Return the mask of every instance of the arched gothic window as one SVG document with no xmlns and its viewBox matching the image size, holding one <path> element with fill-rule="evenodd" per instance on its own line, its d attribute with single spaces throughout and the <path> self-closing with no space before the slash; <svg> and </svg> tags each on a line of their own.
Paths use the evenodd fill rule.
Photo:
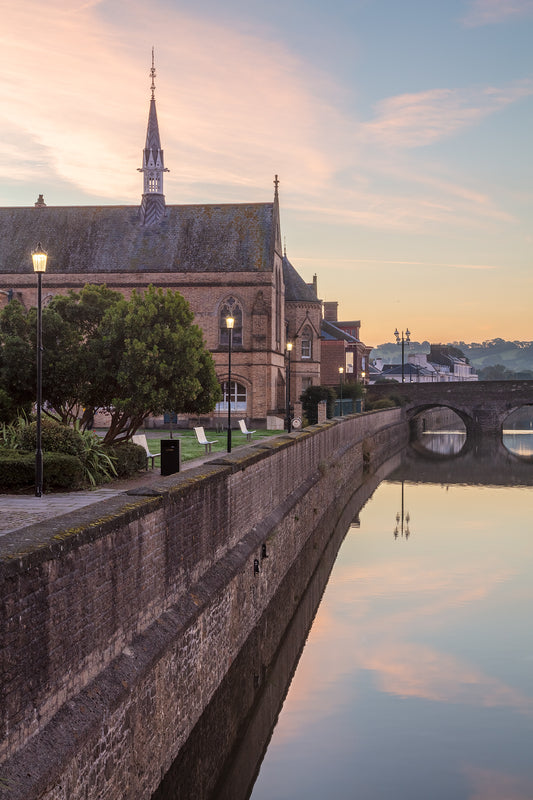
<svg viewBox="0 0 533 800">
<path fill-rule="evenodd" d="M 233 346 L 242 346 L 242 311 L 240 306 L 234 297 L 228 297 L 222 304 L 220 308 L 219 319 L 219 341 L 220 345 L 229 345 L 229 331 L 226 324 L 226 317 L 234 317 L 233 337 L 232 342 Z"/>
<path fill-rule="evenodd" d="M 305 326 L 301 334 L 301 359 L 312 359 L 312 331 L 310 326 Z"/>
</svg>

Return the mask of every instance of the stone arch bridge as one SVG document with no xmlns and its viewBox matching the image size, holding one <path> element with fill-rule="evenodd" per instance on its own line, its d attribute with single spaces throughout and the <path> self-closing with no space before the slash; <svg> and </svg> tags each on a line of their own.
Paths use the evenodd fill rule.
<svg viewBox="0 0 533 800">
<path fill-rule="evenodd" d="M 533 381 L 495 381 L 432 383 L 375 384 L 367 387 L 367 396 L 370 401 L 389 396 L 402 398 L 407 419 L 412 420 L 420 413 L 433 408 L 444 407 L 451 409 L 463 420 L 468 436 L 478 436 L 484 434 L 501 434 L 503 423 L 512 412 L 526 405 L 533 405 Z"/>
</svg>

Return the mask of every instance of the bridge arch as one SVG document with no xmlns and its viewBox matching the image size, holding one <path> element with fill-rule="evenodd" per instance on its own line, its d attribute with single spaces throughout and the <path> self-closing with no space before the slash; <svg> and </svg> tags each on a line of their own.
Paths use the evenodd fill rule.
<svg viewBox="0 0 533 800">
<path fill-rule="evenodd" d="M 406 409 L 407 420 L 411 423 L 420 415 L 427 411 L 440 408 L 445 408 L 455 413 L 464 424 L 468 436 L 469 432 L 472 433 L 474 429 L 474 421 L 470 415 L 464 411 L 464 409 L 458 408 L 451 404 L 437 403 L 423 403 L 425 404 L 418 405 L 414 404 Z"/>
<path fill-rule="evenodd" d="M 467 437 L 485 434 L 501 436 L 503 421 L 515 410 L 525 405 L 533 405 L 533 381 L 473 381 L 421 384 L 412 383 L 396 384 L 376 384 L 368 387 L 368 397 L 375 400 L 388 396 L 397 397 L 404 407 L 408 419 L 428 408 L 447 407 L 454 411 L 464 422 L 467 430 Z"/>
</svg>

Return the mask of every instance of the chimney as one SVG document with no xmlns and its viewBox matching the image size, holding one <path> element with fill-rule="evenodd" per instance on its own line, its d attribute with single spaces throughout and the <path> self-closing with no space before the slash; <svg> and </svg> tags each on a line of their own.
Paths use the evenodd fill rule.
<svg viewBox="0 0 533 800">
<path fill-rule="evenodd" d="M 323 305 L 324 309 L 324 319 L 329 322 L 335 323 L 338 319 L 338 301 L 325 301 Z"/>
<path fill-rule="evenodd" d="M 39 194 L 38 198 L 34 205 L 37 209 L 38 208 L 46 207 L 46 203 L 44 201 L 43 194 Z"/>
</svg>

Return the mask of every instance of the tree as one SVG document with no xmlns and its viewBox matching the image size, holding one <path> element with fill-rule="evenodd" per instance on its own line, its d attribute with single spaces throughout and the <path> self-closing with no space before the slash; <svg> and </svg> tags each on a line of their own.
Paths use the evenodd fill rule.
<svg viewBox="0 0 533 800">
<path fill-rule="evenodd" d="M 81 428 L 85 429 L 97 409 L 109 411 L 111 423 L 105 438 L 106 444 L 118 439 L 129 439 L 148 416 L 171 410 L 181 413 L 205 413 L 213 409 L 221 394 L 211 355 L 206 349 L 200 328 L 193 324 L 193 314 L 184 298 L 177 292 L 163 291 L 152 286 L 142 295 L 134 291 L 130 300 L 104 286 L 87 285 L 81 292 L 55 297 L 43 311 L 43 410 L 49 415 L 69 424 L 79 418 Z M 0 315 L 0 409 L 35 402 L 35 365 L 36 309 L 27 312 L 14 300 Z"/>
<path fill-rule="evenodd" d="M 307 388 L 302 394 L 300 398 L 303 412 L 310 424 L 316 424 L 318 419 L 318 403 L 325 399 L 327 406 L 327 418 L 333 418 L 336 394 L 333 388 L 320 385 L 314 385 Z"/>
<path fill-rule="evenodd" d="M 486 381 L 506 380 L 510 380 L 514 378 L 514 373 L 501 364 L 496 364 L 496 365 L 484 367 L 478 371 L 478 376 L 479 380 Z"/>
<path fill-rule="evenodd" d="M 70 292 L 66 295 L 54 297 L 48 306 L 43 311 L 43 397 L 47 403 L 45 410 L 51 417 L 56 415 L 67 425 L 80 418 L 80 428 L 85 429 L 93 418 L 94 410 L 87 401 L 90 396 L 97 371 L 101 368 L 98 358 L 100 333 L 100 326 L 107 311 L 123 302 L 123 295 L 104 286 L 87 285 L 78 293 Z"/>
<path fill-rule="evenodd" d="M 134 291 L 129 302 L 123 299 L 108 309 L 99 328 L 99 337 L 95 342 L 98 367 L 85 402 L 88 406 L 104 408 L 111 416 L 111 423 L 105 438 L 106 444 L 118 439 L 129 439 L 149 415 L 161 414 L 167 411 L 205 413 L 213 409 L 221 394 L 211 354 L 206 350 L 201 329 L 192 323 L 194 316 L 186 301 L 178 292 L 166 291 L 149 286 L 144 296 Z"/>
<path fill-rule="evenodd" d="M 9 422 L 22 412 L 29 413 L 36 396 L 36 371 L 35 332 L 31 327 L 31 322 L 36 320 L 30 320 L 22 305 L 16 300 L 11 300 L 0 314 L 0 421 Z"/>
</svg>

